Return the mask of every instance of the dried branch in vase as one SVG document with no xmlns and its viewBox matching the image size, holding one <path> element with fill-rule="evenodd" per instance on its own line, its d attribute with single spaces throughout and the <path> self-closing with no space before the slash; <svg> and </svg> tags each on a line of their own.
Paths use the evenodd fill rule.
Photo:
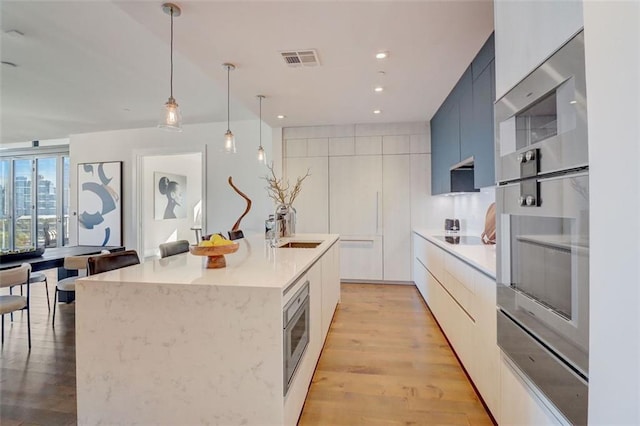
<svg viewBox="0 0 640 426">
<path fill-rule="evenodd" d="M 299 194 L 301 190 L 301 184 L 310 174 L 310 170 L 308 169 L 306 174 L 302 177 L 298 177 L 295 186 L 291 189 L 290 183 L 282 178 L 278 179 L 273 169 L 273 164 L 267 166 L 267 167 L 271 174 L 263 177 L 263 178 L 268 184 L 267 189 L 269 197 L 274 200 L 278 204 L 291 205 Z"/>
</svg>

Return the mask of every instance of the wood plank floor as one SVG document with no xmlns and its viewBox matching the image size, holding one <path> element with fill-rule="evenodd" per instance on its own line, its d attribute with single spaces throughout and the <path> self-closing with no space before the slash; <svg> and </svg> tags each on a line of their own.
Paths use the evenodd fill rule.
<svg viewBox="0 0 640 426">
<path fill-rule="evenodd" d="M 416 288 L 412 286 L 349 284 L 342 284 L 342 301 L 337 310 L 311 385 L 300 421 L 301 425 L 490 425 L 492 422 L 431 314 L 422 300 Z"/>
<path fill-rule="evenodd" d="M 491 425 L 491 421 L 435 322 L 413 286 L 343 284 L 342 301 L 335 315 L 300 421 L 300 425 L 430 425 Z M 26 314 L 15 313 L 13 323 L 5 316 L 5 342 L 0 351 L 0 424 L 4 426 L 25 425 L 76 425 L 75 343 L 75 304 L 58 304 L 55 329 L 51 325 L 51 315 L 47 309 L 44 284 L 34 284 L 32 288 L 32 348 L 29 353 L 27 346 Z M 55 271 L 48 271 L 51 303 L 55 286 Z"/>
</svg>

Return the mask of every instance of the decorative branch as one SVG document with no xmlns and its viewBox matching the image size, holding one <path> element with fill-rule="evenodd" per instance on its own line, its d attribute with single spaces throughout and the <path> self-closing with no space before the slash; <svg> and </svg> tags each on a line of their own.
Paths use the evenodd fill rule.
<svg viewBox="0 0 640 426">
<path fill-rule="evenodd" d="M 310 170 L 308 169 L 306 174 L 302 177 L 298 177 L 295 185 L 292 190 L 288 180 L 285 182 L 282 178 L 278 179 L 275 174 L 272 163 L 271 165 L 267 165 L 268 170 L 270 171 L 270 175 L 264 176 L 263 179 L 268 183 L 268 187 L 266 187 L 269 197 L 274 200 L 277 204 L 292 205 L 293 202 L 299 194 L 301 190 L 301 183 L 310 175 Z"/>
<path fill-rule="evenodd" d="M 304 180 L 309 176 L 310 176 L 310 169 L 307 169 L 307 170 L 306 174 L 302 177 L 298 177 L 295 185 L 289 196 L 289 206 L 293 205 L 293 202 L 299 194 L 301 189 L 301 185 Z"/>
</svg>

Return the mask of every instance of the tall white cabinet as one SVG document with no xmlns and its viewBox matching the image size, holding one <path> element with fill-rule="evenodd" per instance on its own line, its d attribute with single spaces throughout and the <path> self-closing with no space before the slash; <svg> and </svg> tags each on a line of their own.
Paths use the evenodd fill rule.
<svg viewBox="0 0 640 426">
<path fill-rule="evenodd" d="M 340 277 L 344 280 L 411 282 L 412 165 L 424 158 L 429 149 L 429 131 L 426 123 L 400 123 L 398 124 L 331 126 L 300 128 L 285 128 L 283 134 L 284 175 L 291 182 L 311 168 L 311 175 L 305 182 L 300 196 L 293 205 L 297 211 L 297 232 L 327 232 L 340 234 Z"/>
</svg>

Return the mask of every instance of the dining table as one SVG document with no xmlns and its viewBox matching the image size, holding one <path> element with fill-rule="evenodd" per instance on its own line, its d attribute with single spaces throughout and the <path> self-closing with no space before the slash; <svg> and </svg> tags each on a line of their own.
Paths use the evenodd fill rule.
<svg viewBox="0 0 640 426">
<path fill-rule="evenodd" d="M 23 258 L 16 260 L 3 261 L 0 265 L 0 270 L 8 269 L 17 267 L 24 263 L 30 264 L 33 272 L 57 268 L 57 276 L 58 280 L 72 276 L 77 275 L 77 271 L 73 270 L 67 270 L 63 267 L 65 257 L 98 254 L 103 250 L 108 250 L 112 252 L 122 251 L 126 248 L 123 246 L 94 246 L 80 245 L 78 246 L 69 246 L 46 248 L 41 256 L 27 258 Z M 58 298 L 59 302 L 70 303 L 75 299 L 75 291 L 59 291 Z"/>
</svg>

